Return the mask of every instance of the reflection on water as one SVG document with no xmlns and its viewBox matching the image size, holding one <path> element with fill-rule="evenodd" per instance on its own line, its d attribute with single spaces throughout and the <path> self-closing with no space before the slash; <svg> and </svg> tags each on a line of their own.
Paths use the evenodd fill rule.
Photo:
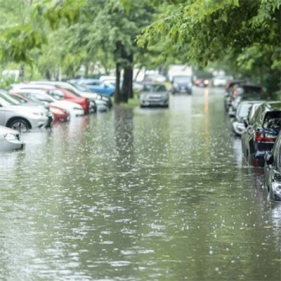
<svg viewBox="0 0 281 281">
<path fill-rule="evenodd" d="M 245 165 L 242 157 L 240 140 L 232 138 L 224 114 L 222 94 L 200 89 L 195 91 L 193 96 L 172 96 L 170 109 L 124 109 L 117 107 L 108 113 L 74 119 L 68 124 L 57 124 L 52 131 L 28 133 L 23 136 L 27 144 L 26 151 L 0 154 L 0 173 L 1 177 L 0 234 L 1 253 L 0 258 L 0 280 L 201 280 L 280 280 L 281 273 L 280 230 L 281 217 L 280 206 L 269 204 L 262 186 L 263 178 L 262 170 L 254 170 Z"/>
</svg>

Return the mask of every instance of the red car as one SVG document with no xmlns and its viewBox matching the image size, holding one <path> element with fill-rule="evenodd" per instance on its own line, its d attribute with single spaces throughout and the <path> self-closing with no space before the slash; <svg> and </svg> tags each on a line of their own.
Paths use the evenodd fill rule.
<svg viewBox="0 0 281 281">
<path fill-rule="evenodd" d="M 54 117 L 54 121 L 66 122 L 70 120 L 70 113 L 64 109 L 61 108 L 53 105 L 48 105 L 48 106 Z M 27 98 L 22 96 L 19 94 L 15 92 L 8 93 L 18 100 L 22 102 L 38 102 L 36 101 L 27 99 Z"/>
<path fill-rule="evenodd" d="M 85 114 L 88 114 L 90 110 L 90 104 L 88 99 L 83 97 L 80 97 L 69 91 L 65 89 L 61 88 L 58 88 L 54 89 L 48 90 L 48 94 L 53 96 L 53 93 L 57 93 L 57 91 L 61 92 L 63 95 L 63 99 L 71 101 L 81 105 L 83 107 Z"/>
</svg>

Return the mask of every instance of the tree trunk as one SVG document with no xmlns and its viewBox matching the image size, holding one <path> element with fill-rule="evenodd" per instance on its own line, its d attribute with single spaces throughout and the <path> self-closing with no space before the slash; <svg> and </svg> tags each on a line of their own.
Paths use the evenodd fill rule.
<svg viewBox="0 0 281 281">
<path fill-rule="evenodd" d="M 123 80 L 121 93 L 122 101 L 123 102 L 127 103 L 129 98 L 133 98 L 133 54 L 127 54 L 124 49 L 122 53 L 122 58 L 127 60 L 127 62 L 124 68 Z"/>
<path fill-rule="evenodd" d="M 116 65 L 116 82 L 115 86 L 114 101 L 117 104 L 119 104 L 121 100 L 120 85 L 120 72 L 121 66 L 120 68 L 120 63 L 117 62 Z"/>
</svg>

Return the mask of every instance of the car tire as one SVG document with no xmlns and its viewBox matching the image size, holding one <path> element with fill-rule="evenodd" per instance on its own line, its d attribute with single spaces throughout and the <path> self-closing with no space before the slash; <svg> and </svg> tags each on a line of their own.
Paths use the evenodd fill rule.
<svg viewBox="0 0 281 281">
<path fill-rule="evenodd" d="M 7 127 L 11 128 L 12 129 L 16 130 L 22 133 L 23 132 L 25 132 L 31 129 L 31 127 L 29 123 L 24 119 L 20 118 L 16 118 L 18 119 L 14 119 L 8 122 Z"/>
</svg>

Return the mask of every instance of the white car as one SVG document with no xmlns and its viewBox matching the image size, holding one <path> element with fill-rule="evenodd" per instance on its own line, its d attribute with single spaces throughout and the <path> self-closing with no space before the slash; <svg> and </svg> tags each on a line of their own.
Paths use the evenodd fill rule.
<svg viewBox="0 0 281 281">
<path fill-rule="evenodd" d="M 82 116 L 85 114 L 84 110 L 82 106 L 76 103 L 70 101 L 62 100 L 58 100 L 53 97 L 52 96 L 47 94 L 45 90 L 31 89 L 20 89 L 15 92 L 30 100 L 39 102 L 43 104 L 48 104 L 60 107 L 61 108 L 68 111 L 72 117 L 78 116 Z"/>
<path fill-rule="evenodd" d="M 150 84 L 145 84 L 140 96 L 140 107 L 158 106 L 165 107 L 169 107 L 169 93 L 166 88 L 164 84 L 148 83 Z"/>
<path fill-rule="evenodd" d="M 67 82 L 55 81 L 32 81 L 31 84 L 50 85 L 57 87 L 63 88 L 72 92 L 82 97 L 89 98 L 87 99 L 92 100 L 96 103 L 98 111 L 106 111 L 112 106 L 112 102 L 110 98 L 101 95 L 97 93 L 91 92 L 85 87 L 82 85 L 72 84 Z"/>
<path fill-rule="evenodd" d="M 0 125 L 2 125 L 14 129 L 18 131 L 23 132 L 33 129 L 39 128 L 50 127 L 53 120 L 53 115 L 46 109 L 40 105 L 28 105 L 20 104 L 15 100 L 7 94 L 1 91 L 0 96 Z"/>
<path fill-rule="evenodd" d="M 21 134 L 17 131 L 3 126 L 0 126 L 0 151 L 6 151 L 19 150 L 24 148 L 25 147 L 25 143 L 21 140 L 20 135 Z"/>
<path fill-rule="evenodd" d="M 217 76 L 213 77 L 212 81 L 212 85 L 215 87 L 225 87 L 228 81 L 232 79 L 232 77 L 228 76 Z"/>
</svg>

